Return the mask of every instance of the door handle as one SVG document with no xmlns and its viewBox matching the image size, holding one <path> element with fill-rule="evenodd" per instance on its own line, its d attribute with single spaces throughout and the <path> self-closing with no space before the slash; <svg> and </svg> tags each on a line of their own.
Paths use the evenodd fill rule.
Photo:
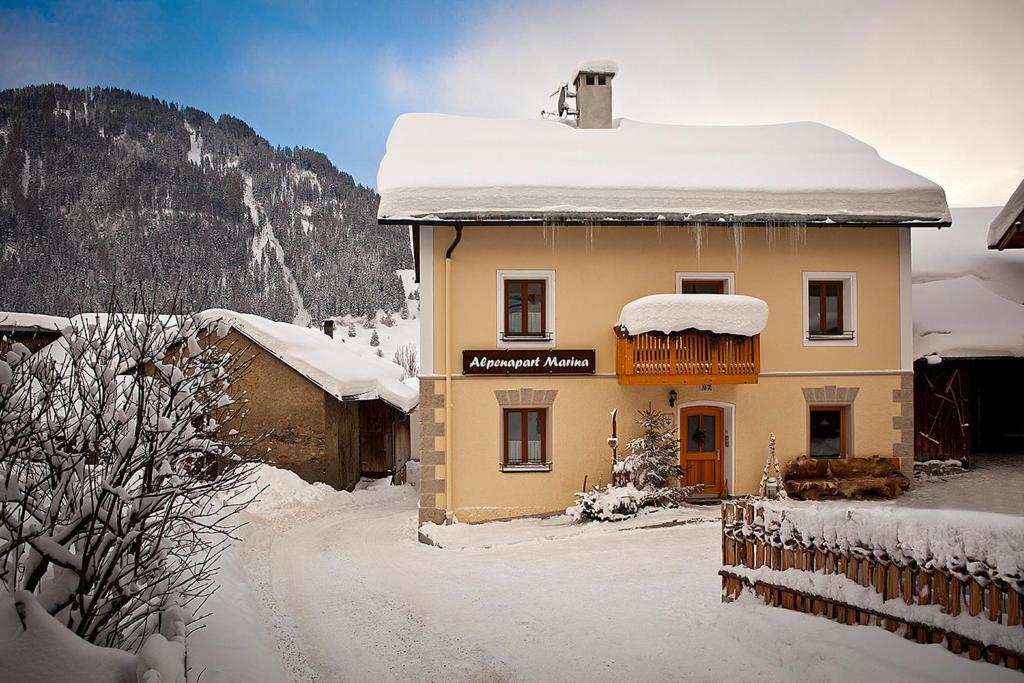
<svg viewBox="0 0 1024 683">
<path fill-rule="evenodd" d="M 720 458 L 721 452 L 720 454 L 720 449 L 716 449 L 716 461 L 722 459 Z"/>
</svg>

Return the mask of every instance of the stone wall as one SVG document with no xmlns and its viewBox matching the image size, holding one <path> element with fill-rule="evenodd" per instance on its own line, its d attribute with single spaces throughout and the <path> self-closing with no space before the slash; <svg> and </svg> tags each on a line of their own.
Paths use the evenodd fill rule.
<svg viewBox="0 0 1024 683">
<path fill-rule="evenodd" d="M 912 373 L 907 373 L 900 376 L 900 389 L 893 390 L 893 402 L 898 406 L 898 413 L 893 416 L 893 428 L 900 431 L 900 441 L 893 444 L 892 456 L 901 458 L 901 471 L 913 481 L 914 445 L 914 377 Z"/>
<path fill-rule="evenodd" d="M 420 486 L 419 525 L 429 522 L 440 524 L 446 522 L 446 498 L 445 423 L 445 384 L 443 380 L 420 378 L 420 402 L 419 411 L 420 421 Z"/>
</svg>

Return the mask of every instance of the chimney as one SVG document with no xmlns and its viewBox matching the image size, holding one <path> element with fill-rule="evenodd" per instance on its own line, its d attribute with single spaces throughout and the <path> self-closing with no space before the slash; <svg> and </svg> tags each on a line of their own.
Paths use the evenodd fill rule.
<svg viewBox="0 0 1024 683">
<path fill-rule="evenodd" d="M 618 70 L 616 63 L 609 60 L 591 60 L 578 64 L 574 70 L 572 80 L 576 92 L 577 118 L 577 126 L 581 129 L 608 129 L 612 127 L 612 88 L 611 83 Z"/>
<path fill-rule="evenodd" d="M 322 326 L 323 332 L 328 336 L 333 338 L 336 324 L 334 319 L 325 319 Z"/>
</svg>

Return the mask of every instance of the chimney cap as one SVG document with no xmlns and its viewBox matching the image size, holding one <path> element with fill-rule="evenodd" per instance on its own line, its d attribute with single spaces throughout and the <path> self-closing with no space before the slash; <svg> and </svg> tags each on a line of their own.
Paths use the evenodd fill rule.
<svg viewBox="0 0 1024 683">
<path fill-rule="evenodd" d="M 571 83 L 575 83 L 580 74 L 600 74 L 614 77 L 618 72 L 618 66 L 615 61 L 604 59 L 597 59 L 593 60 L 588 60 L 578 63 L 574 68 L 572 74 Z"/>
</svg>

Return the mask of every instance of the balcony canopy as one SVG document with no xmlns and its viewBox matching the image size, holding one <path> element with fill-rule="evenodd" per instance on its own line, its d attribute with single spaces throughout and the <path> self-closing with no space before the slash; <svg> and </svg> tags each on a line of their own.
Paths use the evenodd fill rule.
<svg viewBox="0 0 1024 683">
<path fill-rule="evenodd" d="M 633 336 L 651 332 L 668 334 L 690 330 L 697 330 L 750 337 L 760 334 L 768 320 L 768 305 L 762 299 L 741 295 L 699 294 L 658 294 L 643 297 L 626 304 L 622 309 L 618 325 L 626 334 Z"/>
</svg>

